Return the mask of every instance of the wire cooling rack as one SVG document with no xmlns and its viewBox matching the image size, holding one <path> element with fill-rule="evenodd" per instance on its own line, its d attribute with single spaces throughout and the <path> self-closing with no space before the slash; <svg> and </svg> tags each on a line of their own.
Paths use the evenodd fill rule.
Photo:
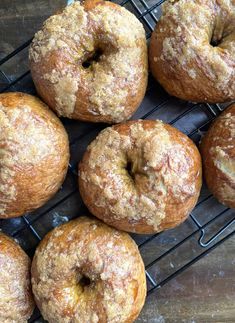
<svg viewBox="0 0 235 323">
<path fill-rule="evenodd" d="M 235 230 L 235 211 L 220 204 L 209 192 L 204 184 L 198 203 L 186 221 L 177 228 L 153 235 L 132 235 L 138 245 L 145 264 L 148 289 L 148 294 L 161 287 L 174 277 L 179 274 L 209 252 L 234 234 Z M 65 181 L 59 192 L 44 206 L 34 212 L 15 219 L 5 220 L 0 220 L 0 228 L 5 232 L 16 238 L 29 255 L 32 256 L 36 247 L 45 234 L 56 226 L 88 212 L 82 201 L 77 188 L 77 166 L 87 146 L 106 125 L 94 124 L 62 119 L 63 123 L 69 135 L 70 141 L 71 158 L 68 173 Z M 174 126 L 189 136 L 197 144 L 213 119 L 217 117 L 227 105 L 198 104 L 182 101 L 169 96 L 150 75 L 146 95 L 141 105 L 132 119 L 160 119 Z M 0 92 L 13 91 L 21 91 L 36 94 L 28 68 L 28 47 L 32 39 L 30 39 L 0 61 Z M 145 27 L 147 40 L 151 33 L 161 14 L 161 5 L 166 0 L 128 0 L 120 1 L 115 2 L 124 6 L 135 14 Z M 37 310 L 29 322 L 43 322 Z"/>
</svg>

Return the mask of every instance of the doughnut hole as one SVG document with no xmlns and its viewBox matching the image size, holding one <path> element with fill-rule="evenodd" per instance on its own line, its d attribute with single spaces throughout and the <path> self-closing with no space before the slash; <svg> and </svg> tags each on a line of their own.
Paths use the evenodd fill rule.
<svg viewBox="0 0 235 323">
<path fill-rule="evenodd" d="M 146 162 L 143 155 L 141 155 L 140 151 L 136 148 L 135 151 L 129 150 L 127 153 L 126 162 L 126 166 L 124 166 L 124 168 L 127 173 L 127 182 L 131 179 L 130 183 L 132 187 L 133 194 L 135 194 L 136 198 L 141 191 L 143 192 L 147 187 L 148 185 L 149 175 L 145 170 L 144 166 Z M 143 183 L 147 183 L 144 186 Z"/>
<path fill-rule="evenodd" d="M 210 45 L 213 47 L 218 47 L 221 42 L 221 40 L 217 40 L 212 38 L 210 42 Z"/>
<path fill-rule="evenodd" d="M 135 175 L 133 166 L 133 162 L 131 160 L 127 160 L 126 166 L 124 168 L 127 172 L 128 176 L 134 181 L 135 179 Z"/>
<path fill-rule="evenodd" d="M 91 285 L 91 281 L 89 277 L 85 275 L 81 275 L 83 276 L 81 277 L 78 283 L 83 289 L 83 290 Z"/>
<path fill-rule="evenodd" d="M 98 261 L 89 261 L 85 255 L 83 262 L 79 264 L 75 264 L 75 266 L 67 271 L 63 276 L 60 282 L 61 283 L 57 283 L 52 293 L 52 298 L 56 300 L 56 302 L 60 304 L 60 312 L 64 318 L 66 316 L 75 317 L 78 305 L 81 308 L 80 315 L 83 315 L 83 310 L 88 306 L 94 308 L 100 308 L 102 314 L 103 300 L 98 297 L 103 294 L 104 294 L 105 290 L 104 282 L 101 278 L 102 274 L 102 271 L 99 265 L 97 266 Z M 85 254 L 85 250 L 83 250 L 84 256 Z"/>
<path fill-rule="evenodd" d="M 98 47 L 96 50 L 90 53 L 89 54 L 84 60 L 82 64 L 82 65 L 84 69 L 88 69 L 88 68 L 92 67 L 92 66 L 94 62 L 98 63 L 100 61 L 102 54 L 103 56 L 104 51 L 100 48 Z"/>
<path fill-rule="evenodd" d="M 226 25 L 221 19 L 223 18 L 219 17 L 215 23 L 214 28 L 212 25 L 211 27 L 212 33 L 211 37 L 210 44 L 212 47 L 220 47 L 221 44 L 223 48 L 224 43 L 225 43 L 230 37 L 232 42 L 232 38 L 235 39 L 235 33 L 233 29 L 232 30 L 230 24 L 228 24 Z"/>
</svg>

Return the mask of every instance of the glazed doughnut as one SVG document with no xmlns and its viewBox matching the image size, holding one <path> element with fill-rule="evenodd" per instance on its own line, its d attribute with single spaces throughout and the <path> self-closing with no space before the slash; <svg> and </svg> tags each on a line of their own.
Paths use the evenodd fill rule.
<svg viewBox="0 0 235 323">
<path fill-rule="evenodd" d="M 201 145 L 201 153 L 202 155 L 204 175 L 209 189 L 220 202 L 232 208 L 235 208 L 235 104 L 233 104 L 222 113 L 214 122 L 203 139 Z"/>
<path fill-rule="evenodd" d="M 67 7 L 61 12 L 47 19 L 42 28 L 35 36 L 30 49 L 30 64 L 32 76 L 38 93 L 49 106 L 56 111 L 58 115 L 74 119 L 78 119 L 86 121 L 116 123 L 130 118 L 137 108 L 142 100 L 146 89 L 148 72 L 147 55 L 147 48 L 144 28 L 135 16 L 123 7 L 107 1 L 97 0 L 78 1 Z"/>
<path fill-rule="evenodd" d="M 63 126 L 57 117 L 40 100 L 33 96 L 21 93 L 7 93 L 5 94 L 0 94 L 0 218 L 16 217 L 35 209 L 41 206 L 55 194 L 63 182 L 67 169 L 69 157 L 69 153 L 68 138 Z"/>
<path fill-rule="evenodd" d="M 146 120 L 133 121 L 107 128 L 101 132 L 98 136 L 89 146 L 79 166 L 79 187 L 81 195 L 90 212 L 110 225 L 122 230 L 139 233 L 152 233 L 174 227 L 182 222 L 193 208 L 198 198 L 201 185 L 201 161 L 199 152 L 193 142 L 186 136 L 176 129 L 160 121 Z"/>
<path fill-rule="evenodd" d="M 163 6 L 163 14 L 152 35 L 150 45 L 150 66 L 153 74 L 169 94 L 185 100 L 196 102 L 208 102 L 212 103 L 230 101 L 235 99 L 235 4 L 234 0 L 172 0 L 166 2 Z"/>
<path fill-rule="evenodd" d="M 58 227 L 49 233 L 40 244 L 36 251 L 32 265 L 32 287 L 36 302 L 44 318 L 50 323 L 79 323 L 83 322 L 98 323 L 130 323 L 135 320 L 144 304 L 146 293 L 146 282 L 144 265 L 135 242 L 125 233 L 116 230 L 95 219 L 85 217 L 80 218 L 69 222 Z"/>
<path fill-rule="evenodd" d="M 16 242 L 2 233 L 0 231 L 0 322 L 5 323 L 26 323 L 33 311 L 34 307 L 34 303 L 31 290 L 30 277 L 30 259 Z"/>
</svg>

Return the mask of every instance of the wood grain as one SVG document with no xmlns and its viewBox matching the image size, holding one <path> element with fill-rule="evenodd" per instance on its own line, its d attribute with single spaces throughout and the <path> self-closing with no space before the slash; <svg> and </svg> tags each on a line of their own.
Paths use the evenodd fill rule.
<svg viewBox="0 0 235 323">
<path fill-rule="evenodd" d="M 63 0 L 55 0 L 57 1 L 49 0 L 50 1 L 42 0 L 39 1 L 35 0 L 31 1 L 27 0 L 11 0 L 10 2 L 7 0 L 1 0 L 0 5 L 0 39 L 1 43 L 0 50 L 0 59 L 12 51 L 19 46 L 24 42 L 31 38 L 40 26 L 45 19 L 52 14 L 57 10 L 62 7 L 66 5 L 67 1 Z"/>
<path fill-rule="evenodd" d="M 148 297 L 146 304 L 137 322 L 160 323 L 178 323 L 182 322 L 189 323 L 235 323 L 235 317 L 235 255 L 234 251 L 235 243 L 235 236 L 224 243 L 185 271 Z"/>
</svg>

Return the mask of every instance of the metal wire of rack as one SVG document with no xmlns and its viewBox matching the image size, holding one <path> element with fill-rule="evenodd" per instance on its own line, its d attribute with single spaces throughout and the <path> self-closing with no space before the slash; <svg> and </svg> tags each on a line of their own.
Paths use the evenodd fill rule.
<svg viewBox="0 0 235 323">
<path fill-rule="evenodd" d="M 169 281 L 233 235 L 235 231 L 235 214 L 234 210 L 227 208 L 219 203 L 208 191 L 204 184 L 198 203 L 186 221 L 177 228 L 150 236 L 132 235 L 138 245 L 145 264 L 148 289 L 148 294 L 163 286 Z M 40 209 L 16 219 L 0 220 L 0 228 L 18 240 L 31 257 L 36 247 L 45 234 L 54 227 L 71 219 L 87 212 L 77 189 L 77 164 L 81 158 L 89 142 L 93 140 L 104 125 L 96 125 L 64 119 L 62 120 L 70 138 L 71 159 L 66 180 L 57 195 Z M 226 105 L 197 104 L 183 101 L 170 97 L 150 76 L 148 88 L 143 102 L 132 119 L 160 119 L 176 127 L 186 134 L 198 144 L 202 135 L 208 128 L 212 120 L 218 116 L 224 109 Z M 31 39 L 30 39 L 0 61 L 0 92 L 13 91 L 21 91 L 36 94 L 28 69 L 27 52 Z M 135 14 L 145 27 L 147 40 L 151 33 L 161 14 L 161 5 L 166 0 L 116 0 L 115 2 L 124 6 Z M 29 322 L 35 322 L 40 317 L 40 313 L 36 312 Z"/>
</svg>

